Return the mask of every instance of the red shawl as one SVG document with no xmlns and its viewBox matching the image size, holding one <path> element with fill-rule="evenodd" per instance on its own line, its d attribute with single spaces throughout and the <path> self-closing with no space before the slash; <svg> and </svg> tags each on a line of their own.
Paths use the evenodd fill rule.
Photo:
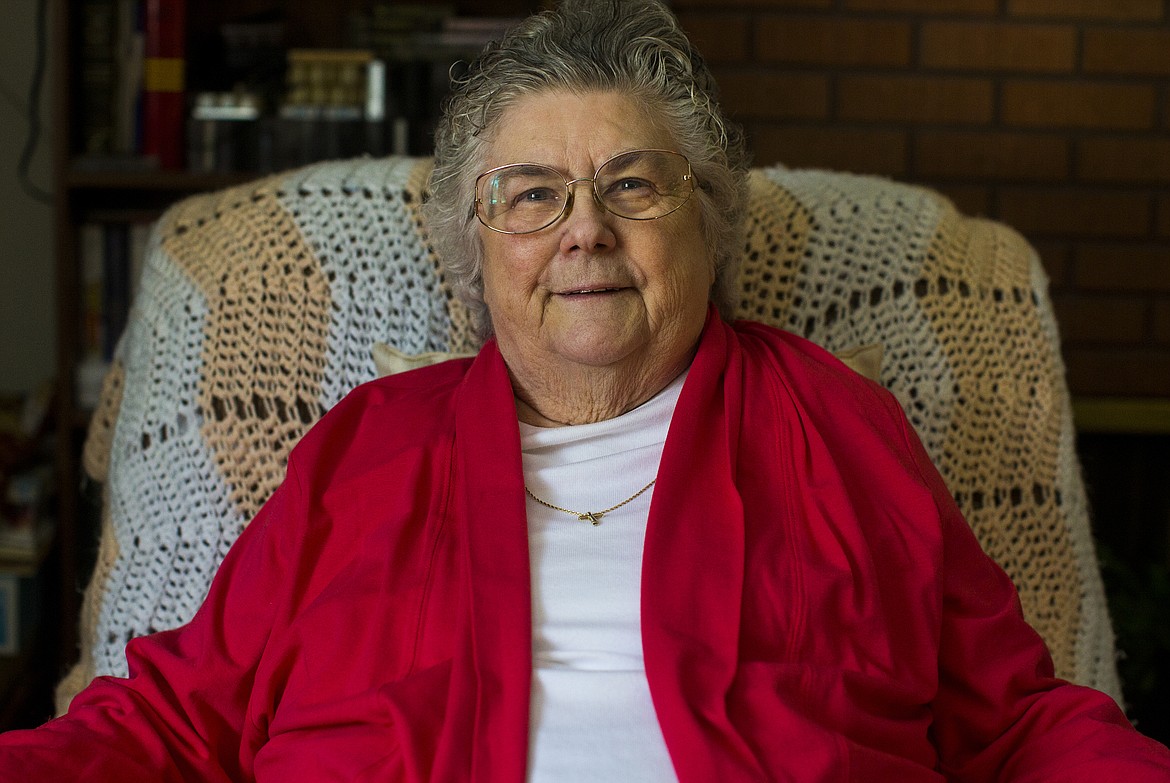
<svg viewBox="0 0 1170 783">
<path fill-rule="evenodd" d="M 1042 641 L 1023 621 L 1011 583 L 980 549 L 892 397 L 800 338 L 757 324 L 727 325 L 711 317 L 672 420 L 649 517 L 642 585 L 642 628 L 648 683 L 680 781 L 961 780 L 1170 781 L 1170 752 L 1135 732 L 1107 696 L 1056 680 Z M 526 771 L 531 670 L 530 581 L 519 437 L 506 367 L 492 342 L 478 356 L 365 384 L 334 408 L 295 448 L 284 484 L 232 548 L 196 618 L 185 627 L 131 642 L 129 680 L 101 679 L 76 698 L 69 715 L 37 730 L 0 737 L 0 780 L 405 781 L 522 781 Z"/>
</svg>

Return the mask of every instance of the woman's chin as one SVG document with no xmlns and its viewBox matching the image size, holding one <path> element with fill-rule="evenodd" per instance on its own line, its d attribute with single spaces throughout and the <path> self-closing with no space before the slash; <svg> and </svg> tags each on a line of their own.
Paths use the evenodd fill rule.
<svg viewBox="0 0 1170 783">
<path fill-rule="evenodd" d="M 632 313 L 630 307 L 617 307 L 616 301 L 608 307 L 594 307 L 584 314 L 573 313 L 569 316 L 547 321 L 545 335 L 552 353 L 564 360 L 589 367 L 607 367 L 622 362 L 649 344 L 651 336 L 644 317 L 639 313 Z"/>
<path fill-rule="evenodd" d="M 616 366 L 630 357 L 637 347 L 633 342 L 620 335 L 592 336 L 574 335 L 571 339 L 561 342 L 554 346 L 554 353 L 562 360 L 579 366 L 599 369 Z"/>
</svg>

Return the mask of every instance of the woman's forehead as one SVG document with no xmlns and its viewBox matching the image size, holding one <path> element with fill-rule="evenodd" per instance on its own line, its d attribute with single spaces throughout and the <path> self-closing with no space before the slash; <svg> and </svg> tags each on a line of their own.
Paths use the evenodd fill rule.
<svg viewBox="0 0 1170 783">
<path fill-rule="evenodd" d="M 674 143 L 660 118 L 642 102 L 621 92 L 588 92 L 548 91 L 522 96 L 512 102 L 495 122 L 486 151 L 485 168 L 520 162 L 540 163 L 577 176 L 588 176 L 599 165 L 615 155 L 631 150 L 648 148 L 673 149 Z"/>
</svg>

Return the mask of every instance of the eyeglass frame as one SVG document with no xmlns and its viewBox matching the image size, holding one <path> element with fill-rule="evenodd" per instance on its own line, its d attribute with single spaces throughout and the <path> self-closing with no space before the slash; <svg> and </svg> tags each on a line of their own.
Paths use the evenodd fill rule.
<svg viewBox="0 0 1170 783">
<path fill-rule="evenodd" d="M 696 185 L 693 170 L 688 158 L 679 151 L 657 148 L 640 148 L 618 153 L 604 161 L 597 167 L 592 177 L 586 178 L 564 179 L 567 196 L 559 212 L 547 223 L 537 228 L 524 231 L 509 231 L 491 226 L 481 214 L 480 207 L 483 201 L 479 196 L 479 185 L 483 178 L 502 170 L 517 166 L 534 166 L 554 172 L 559 176 L 564 177 L 562 172 L 550 165 L 533 162 L 518 162 L 501 165 L 483 172 L 477 176 L 474 185 L 474 194 L 473 211 L 478 221 L 485 227 L 494 232 L 507 235 L 523 235 L 535 233 L 548 228 L 556 223 L 569 213 L 574 203 L 575 191 L 572 186 L 582 182 L 590 182 L 593 199 L 605 212 L 626 220 L 645 221 L 658 220 L 671 214 L 686 204 L 695 193 Z M 611 210 L 597 191 L 597 177 L 601 170 L 610 163 L 623 156 L 643 152 L 658 152 L 678 156 L 687 164 L 687 172 L 682 179 L 690 184 L 690 191 L 680 203 L 663 214 L 652 217 L 627 217 Z"/>
</svg>

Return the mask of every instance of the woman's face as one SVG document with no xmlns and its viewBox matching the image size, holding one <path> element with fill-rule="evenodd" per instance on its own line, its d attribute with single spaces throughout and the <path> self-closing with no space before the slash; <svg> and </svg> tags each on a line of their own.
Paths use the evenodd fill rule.
<svg viewBox="0 0 1170 783">
<path fill-rule="evenodd" d="M 594 199 L 588 182 L 574 185 L 571 210 L 551 226 L 531 234 L 505 235 L 479 227 L 484 249 L 484 294 L 501 351 L 514 373 L 541 361 L 540 368 L 573 365 L 623 367 L 639 373 L 661 362 L 681 370 L 702 329 L 715 270 L 700 230 L 697 193 L 676 211 L 656 220 L 630 220 L 606 212 Z M 640 149 L 676 149 L 673 140 L 639 103 L 621 94 L 607 92 L 573 93 L 556 91 L 529 95 L 517 101 L 501 116 L 492 133 L 485 169 L 512 163 L 539 163 L 556 169 L 568 179 L 592 177 L 599 165 L 622 152 Z"/>
</svg>

